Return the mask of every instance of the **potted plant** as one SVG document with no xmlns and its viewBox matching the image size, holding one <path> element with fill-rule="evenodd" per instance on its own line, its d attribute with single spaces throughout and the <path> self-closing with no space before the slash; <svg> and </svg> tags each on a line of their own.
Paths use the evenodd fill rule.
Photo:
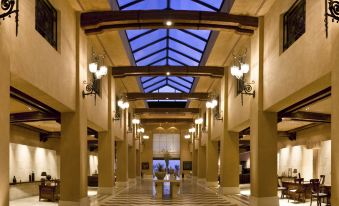
<svg viewBox="0 0 339 206">
<path fill-rule="evenodd" d="M 156 165 L 157 172 L 156 170 L 155 175 L 156 176 L 158 180 L 163 180 L 165 178 L 166 174 L 166 173 L 163 169 L 163 165 L 159 163 Z"/>
<path fill-rule="evenodd" d="M 169 161 L 171 157 L 170 156 L 169 152 L 167 151 L 165 151 L 164 154 L 164 158 L 166 166 L 166 171 L 168 171 L 169 167 Z"/>
</svg>

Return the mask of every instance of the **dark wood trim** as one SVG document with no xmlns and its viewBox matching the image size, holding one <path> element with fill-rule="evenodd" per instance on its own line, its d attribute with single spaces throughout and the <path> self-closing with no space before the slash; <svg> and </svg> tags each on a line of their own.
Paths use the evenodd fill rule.
<svg viewBox="0 0 339 206">
<path fill-rule="evenodd" d="M 239 15 L 235 15 L 227 13 L 219 12 L 193 11 L 167 10 L 140 10 L 138 11 L 98 11 L 82 13 L 81 16 L 81 26 L 85 31 L 86 34 L 94 34 L 101 33 L 105 31 L 114 30 L 146 29 L 174 28 L 179 29 L 226 30 L 232 30 L 242 34 L 253 34 L 255 29 L 258 27 L 258 17 Z M 168 20 L 173 21 L 173 25 L 169 27 L 164 24 Z"/>
<path fill-rule="evenodd" d="M 184 99 L 191 100 L 196 100 L 205 101 L 209 99 L 209 93 L 127 93 L 126 96 L 128 101 L 147 100 L 180 100 Z"/>
<path fill-rule="evenodd" d="M 135 108 L 134 111 L 135 114 L 152 113 L 168 114 L 173 113 L 193 113 L 197 114 L 200 113 L 200 109 L 198 108 Z"/>
<path fill-rule="evenodd" d="M 34 111 L 36 112 L 32 112 L 16 113 L 10 114 L 10 123 L 28 122 L 45 121 L 55 121 L 59 119 L 60 121 L 60 115 L 58 114 L 43 113 L 39 111 Z"/>
<path fill-rule="evenodd" d="M 307 112 L 297 111 L 299 112 L 284 114 L 286 115 L 282 116 L 282 119 L 286 119 L 296 121 L 317 122 L 326 123 L 331 123 L 331 115 L 327 114 L 315 113 L 311 112 Z"/>
<path fill-rule="evenodd" d="M 150 76 L 158 76 L 165 75 L 166 77 L 166 73 L 169 72 L 174 76 L 207 76 L 215 78 L 222 78 L 224 75 L 224 67 L 202 66 L 161 66 L 157 67 L 151 66 L 143 66 L 139 67 L 135 66 L 125 66 L 121 67 L 112 67 L 112 73 L 113 77 L 117 78 L 121 78 L 129 76 L 141 76 L 145 75 Z"/>
<path fill-rule="evenodd" d="M 290 106 L 283 110 L 278 113 L 279 120 L 277 121 L 281 121 L 282 116 L 287 113 L 291 113 L 297 111 L 318 101 L 322 100 L 331 96 L 331 87 L 329 87 L 325 89 L 310 96 Z"/>
<path fill-rule="evenodd" d="M 189 119 L 187 118 L 183 119 L 179 118 L 174 119 L 168 118 L 159 118 L 161 119 L 157 118 L 159 119 L 141 119 L 141 123 L 144 124 L 162 123 L 187 123 L 189 124 L 193 123 L 193 119 Z"/>
<path fill-rule="evenodd" d="M 36 109 L 37 110 L 45 113 L 58 114 L 59 114 L 59 112 L 50 107 L 43 103 L 22 92 L 15 88 L 14 87 L 10 87 L 10 97 L 24 104 Z"/>
<path fill-rule="evenodd" d="M 37 133 L 44 134 L 48 134 L 49 132 L 45 130 L 31 126 L 27 124 L 21 123 L 13 123 L 10 125 L 12 125 L 26 129 Z"/>
</svg>

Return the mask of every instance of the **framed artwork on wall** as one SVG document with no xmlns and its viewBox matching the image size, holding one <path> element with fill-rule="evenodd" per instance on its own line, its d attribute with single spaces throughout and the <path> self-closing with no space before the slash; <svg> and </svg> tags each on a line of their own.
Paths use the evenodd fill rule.
<svg viewBox="0 0 339 206">
<path fill-rule="evenodd" d="M 148 170 L 149 168 L 149 162 L 142 162 L 142 170 Z"/>
</svg>

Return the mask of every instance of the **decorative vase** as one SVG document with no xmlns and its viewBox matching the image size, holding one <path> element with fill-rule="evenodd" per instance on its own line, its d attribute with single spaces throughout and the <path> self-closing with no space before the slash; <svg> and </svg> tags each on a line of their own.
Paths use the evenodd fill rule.
<svg viewBox="0 0 339 206">
<path fill-rule="evenodd" d="M 29 182 L 32 182 L 32 177 L 33 176 L 29 175 Z"/>
<path fill-rule="evenodd" d="M 36 181 L 35 180 L 35 175 L 33 170 L 32 175 L 32 182 Z"/>
<path fill-rule="evenodd" d="M 13 184 L 16 184 L 17 182 L 15 175 L 13 178 Z"/>
<path fill-rule="evenodd" d="M 166 174 L 166 172 L 156 172 L 155 175 L 156 176 L 158 180 L 163 180 L 165 178 Z"/>
</svg>

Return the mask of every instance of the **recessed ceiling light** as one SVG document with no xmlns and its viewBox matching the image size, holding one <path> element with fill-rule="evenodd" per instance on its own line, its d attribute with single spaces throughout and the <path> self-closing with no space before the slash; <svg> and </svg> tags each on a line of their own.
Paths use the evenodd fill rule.
<svg viewBox="0 0 339 206">
<path fill-rule="evenodd" d="M 166 75 L 169 76 L 170 74 L 170 72 L 167 72 Z"/>
<path fill-rule="evenodd" d="M 30 107 L 28 107 L 28 110 L 32 111 L 32 108 Z"/>
<path fill-rule="evenodd" d="M 166 100 L 170 99 L 168 98 L 167 96 Z"/>
<path fill-rule="evenodd" d="M 173 22 L 169 20 L 165 22 L 166 26 L 172 26 L 173 24 Z"/>
</svg>

